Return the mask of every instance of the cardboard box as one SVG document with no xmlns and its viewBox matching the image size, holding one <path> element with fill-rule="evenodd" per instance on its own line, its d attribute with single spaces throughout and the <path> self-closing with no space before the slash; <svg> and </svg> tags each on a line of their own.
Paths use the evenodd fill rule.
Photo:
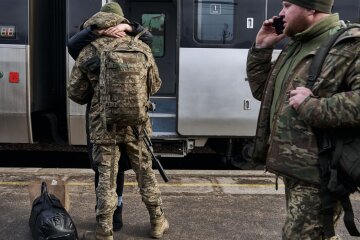
<svg viewBox="0 0 360 240">
<path fill-rule="evenodd" d="M 48 192 L 56 196 L 60 201 L 66 210 L 69 211 L 70 207 L 70 202 L 68 190 L 66 184 L 62 180 L 58 179 L 51 179 L 47 180 L 42 180 L 41 182 L 36 182 L 29 184 L 28 188 L 30 200 L 30 202 L 31 206 L 35 199 L 41 195 L 41 184 L 43 181 L 46 182 L 47 186 Z"/>
</svg>

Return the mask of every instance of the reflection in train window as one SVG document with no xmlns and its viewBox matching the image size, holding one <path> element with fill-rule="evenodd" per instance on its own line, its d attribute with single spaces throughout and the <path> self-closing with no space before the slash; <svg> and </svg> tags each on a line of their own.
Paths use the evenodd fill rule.
<svg viewBox="0 0 360 240">
<path fill-rule="evenodd" d="M 142 14 L 142 25 L 148 29 L 152 34 L 153 35 L 152 50 L 154 57 L 163 57 L 164 55 L 164 34 L 165 14 L 161 13 L 157 14 Z"/>
<path fill-rule="evenodd" d="M 225 0 L 207 1 L 195 0 L 195 5 L 194 18 L 196 22 L 195 27 L 195 38 L 198 42 L 203 43 L 228 44 L 232 42 L 234 38 L 234 27 L 235 5 L 236 5 L 235 0 Z"/>
</svg>

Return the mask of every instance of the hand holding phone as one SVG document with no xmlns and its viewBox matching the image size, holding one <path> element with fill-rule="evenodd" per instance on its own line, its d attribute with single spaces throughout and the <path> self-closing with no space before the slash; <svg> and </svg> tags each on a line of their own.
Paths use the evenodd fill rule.
<svg viewBox="0 0 360 240">
<path fill-rule="evenodd" d="M 273 22 L 273 27 L 274 27 L 277 34 L 279 35 L 283 33 L 284 28 L 284 24 L 283 17 L 278 17 L 274 19 Z"/>
</svg>

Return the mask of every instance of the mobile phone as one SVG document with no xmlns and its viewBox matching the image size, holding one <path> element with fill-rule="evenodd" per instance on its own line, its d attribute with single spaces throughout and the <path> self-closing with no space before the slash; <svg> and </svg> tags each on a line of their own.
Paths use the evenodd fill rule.
<svg viewBox="0 0 360 240">
<path fill-rule="evenodd" d="M 273 27 L 274 27 L 277 34 L 279 35 L 283 33 L 284 27 L 283 17 L 278 17 L 274 19 L 273 22 Z"/>
</svg>

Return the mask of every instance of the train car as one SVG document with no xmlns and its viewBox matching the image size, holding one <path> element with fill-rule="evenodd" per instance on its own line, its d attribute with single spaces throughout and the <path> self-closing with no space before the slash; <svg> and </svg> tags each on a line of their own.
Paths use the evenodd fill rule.
<svg viewBox="0 0 360 240">
<path fill-rule="evenodd" d="M 253 135 L 254 137 L 260 103 L 252 97 L 246 75 L 246 56 L 264 19 L 277 15 L 281 8 L 281 2 L 273 0 L 256 0 L 248 1 L 226 0 L 207 1 L 197 0 L 118 0 L 127 18 L 145 25 L 153 35 L 152 50 L 158 66 L 163 84 L 160 90 L 152 99 L 156 106 L 156 110 L 150 114 L 154 132 L 152 139 L 155 144 L 158 156 L 183 156 L 192 151 L 212 151 L 221 155 L 224 161 L 240 168 L 250 160 Z M 79 26 L 89 17 L 100 9 L 107 1 L 103 0 L 54 0 L 50 1 L 34 0 L 1 0 L 0 5 L 2 12 L 0 23 L 0 145 L 17 144 L 43 146 L 47 144 L 77 146 L 86 144 L 84 106 L 77 105 L 66 97 L 66 83 L 75 60 L 67 54 L 66 42 L 79 30 Z M 334 12 L 339 12 L 344 20 L 358 21 L 360 14 L 360 2 L 356 0 L 335 1 Z M 280 50 L 280 45 L 274 53 L 275 59 Z"/>
</svg>

